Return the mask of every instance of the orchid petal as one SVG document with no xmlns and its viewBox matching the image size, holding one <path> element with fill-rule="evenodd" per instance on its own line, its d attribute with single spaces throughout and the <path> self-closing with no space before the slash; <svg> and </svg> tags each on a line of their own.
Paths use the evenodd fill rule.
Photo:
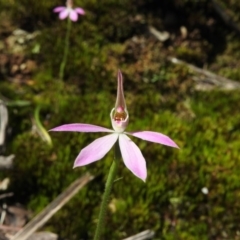
<svg viewBox="0 0 240 240">
<path fill-rule="evenodd" d="M 99 160 L 104 157 L 109 150 L 110 150 L 117 140 L 118 138 L 118 134 L 114 133 L 97 139 L 83 149 L 81 151 L 77 157 L 74 163 L 74 168 L 77 167 L 86 165 L 96 161 Z"/>
<path fill-rule="evenodd" d="M 74 9 L 75 11 L 76 12 L 81 15 L 84 15 L 85 13 L 85 11 L 81 8 L 78 7 Z"/>
<path fill-rule="evenodd" d="M 90 124 L 72 123 L 74 124 L 67 124 L 59 126 L 48 131 L 61 131 L 78 132 L 113 132 L 115 131 L 106 128 Z"/>
<path fill-rule="evenodd" d="M 119 144 L 123 160 L 127 168 L 135 175 L 139 178 L 145 181 L 147 176 L 146 162 L 140 150 L 137 146 L 129 137 L 124 134 L 120 134 L 119 137 Z"/>
<path fill-rule="evenodd" d="M 65 19 L 69 14 L 69 10 L 70 9 L 66 8 L 64 10 L 60 12 L 59 17 L 61 19 Z"/>
<path fill-rule="evenodd" d="M 74 21 L 74 22 L 78 20 L 78 15 L 76 11 L 72 9 L 71 8 L 69 16 L 72 21 Z"/>
<path fill-rule="evenodd" d="M 54 12 L 60 12 L 64 10 L 65 9 L 67 8 L 63 6 L 59 6 L 53 9 Z"/>
<path fill-rule="evenodd" d="M 135 132 L 127 132 L 127 134 L 131 135 L 144 140 L 148 141 L 165 145 L 172 147 L 179 148 L 175 142 L 167 136 L 163 134 L 155 132 L 149 131 L 139 131 Z"/>
</svg>

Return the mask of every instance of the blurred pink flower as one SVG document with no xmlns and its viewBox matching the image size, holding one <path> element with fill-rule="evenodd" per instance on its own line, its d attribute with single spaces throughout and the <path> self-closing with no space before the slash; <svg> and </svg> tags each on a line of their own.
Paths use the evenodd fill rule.
<svg viewBox="0 0 240 240">
<path fill-rule="evenodd" d="M 69 15 L 69 18 L 73 21 L 77 21 L 78 19 L 78 14 L 83 15 L 85 14 L 85 12 L 82 8 L 76 7 L 78 8 L 73 8 L 73 4 L 72 0 L 67 0 L 66 4 L 66 8 L 65 6 L 59 6 L 55 8 L 54 9 L 53 11 L 57 13 L 59 13 L 59 17 L 61 20 L 67 18 Z"/>
<path fill-rule="evenodd" d="M 139 148 L 127 135 L 129 135 L 148 141 L 165 145 L 172 147 L 179 148 L 176 143 L 167 136 L 157 132 L 145 131 L 125 132 L 125 128 L 127 127 L 129 118 L 128 113 L 125 102 L 123 90 L 123 84 L 122 75 L 120 71 L 118 73 L 118 85 L 117 98 L 115 106 L 112 110 L 110 114 L 112 125 L 114 130 L 90 124 L 76 123 L 63 125 L 52 129 L 49 131 L 59 131 L 82 132 L 106 132 L 111 134 L 99 138 L 94 141 L 86 147 L 81 150 L 74 163 L 74 167 L 77 167 L 86 165 L 101 159 L 105 156 L 108 151 L 112 148 L 114 144 L 118 141 L 123 160 L 127 168 L 136 176 L 144 181 L 146 180 L 147 174 L 146 162 Z"/>
</svg>

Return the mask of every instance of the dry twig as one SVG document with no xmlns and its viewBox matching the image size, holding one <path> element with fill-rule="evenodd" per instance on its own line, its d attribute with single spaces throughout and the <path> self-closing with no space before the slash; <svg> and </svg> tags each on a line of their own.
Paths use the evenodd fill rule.
<svg viewBox="0 0 240 240">
<path fill-rule="evenodd" d="M 153 231 L 149 230 L 146 230 L 142 232 L 130 237 L 123 239 L 124 240 L 143 240 L 152 239 L 154 237 L 155 233 Z"/>
<path fill-rule="evenodd" d="M 211 0 L 212 6 L 216 13 L 218 14 L 225 24 L 231 28 L 239 34 L 240 34 L 240 26 L 238 26 L 238 24 L 234 22 L 231 16 L 222 8 L 218 2 L 219 1 L 213 0 Z"/>
<path fill-rule="evenodd" d="M 35 231 L 41 227 L 65 204 L 82 188 L 90 181 L 94 178 L 94 177 L 89 174 L 87 174 L 73 182 L 67 189 L 63 192 L 54 200 L 41 212 L 36 216 L 22 229 L 16 234 L 15 234 L 11 240 L 27 240 Z"/>
<path fill-rule="evenodd" d="M 181 64 L 187 66 L 188 68 L 196 73 L 200 74 L 200 76 L 199 77 L 195 77 L 192 79 L 198 83 L 198 84 L 196 88 L 198 90 L 211 90 L 214 88 L 216 88 L 226 90 L 235 90 L 240 89 L 240 83 L 236 81 L 231 80 L 227 78 L 217 75 L 207 70 L 202 69 L 195 66 L 191 64 L 185 62 L 176 58 L 169 58 L 169 62 L 170 61 L 175 64 Z"/>
</svg>

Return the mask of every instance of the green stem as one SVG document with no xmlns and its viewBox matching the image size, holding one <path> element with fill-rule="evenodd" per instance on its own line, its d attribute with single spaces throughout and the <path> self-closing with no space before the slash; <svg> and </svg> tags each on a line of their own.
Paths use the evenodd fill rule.
<svg viewBox="0 0 240 240">
<path fill-rule="evenodd" d="M 67 25 L 67 31 L 65 39 L 65 44 L 63 58 L 60 66 L 59 73 L 59 79 L 62 80 L 63 80 L 65 67 L 66 66 L 68 51 L 69 53 L 69 41 L 71 26 L 71 21 L 69 17 L 68 16 Z"/>
<path fill-rule="evenodd" d="M 101 235 L 101 231 L 102 231 L 104 227 L 104 223 L 106 212 L 107 207 L 110 194 L 113 184 L 115 177 L 116 177 L 117 169 L 121 155 L 118 142 L 116 142 L 115 147 L 115 158 L 110 168 L 110 169 L 105 187 L 105 190 L 103 195 L 100 209 L 97 226 L 95 233 L 94 240 L 99 240 Z"/>
</svg>

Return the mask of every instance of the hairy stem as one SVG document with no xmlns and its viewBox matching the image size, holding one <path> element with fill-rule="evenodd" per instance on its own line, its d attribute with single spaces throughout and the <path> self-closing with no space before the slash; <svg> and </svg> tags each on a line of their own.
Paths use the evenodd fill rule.
<svg viewBox="0 0 240 240">
<path fill-rule="evenodd" d="M 64 52 L 62 61 L 60 66 L 59 73 L 59 79 L 62 80 L 63 80 L 65 67 L 66 66 L 68 51 L 69 53 L 69 41 L 71 26 L 71 22 L 70 18 L 68 18 L 67 25 L 67 31 L 65 39 Z"/>
<path fill-rule="evenodd" d="M 116 142 L 115 147 L 115 158 L 110 168 L 110 169 L 105 187 L 105 190 L 103 195 L 100 209 L 97 226 L 95 233 L 94 240 L 99 240 L 101 235 L 101 232 L 104 227 L 105 217 L 108 203 L 110 194 L 113 184 L 115 177 L 116 177 L 117 169 L 121 155 L 118 142 Z"/>
</svg>

